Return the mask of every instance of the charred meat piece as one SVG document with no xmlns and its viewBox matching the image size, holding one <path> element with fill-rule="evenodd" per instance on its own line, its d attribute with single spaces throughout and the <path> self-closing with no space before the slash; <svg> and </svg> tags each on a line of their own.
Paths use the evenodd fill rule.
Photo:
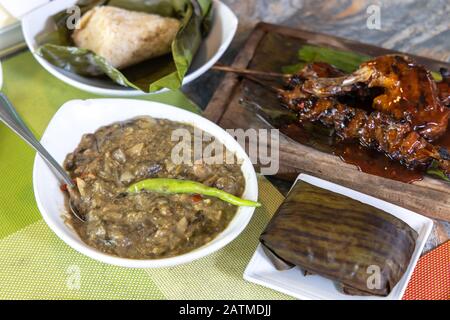
<svg viewBox="0 0 450 320">
<path fill-rule="evenodd" d="M 440 96 L 437 86 L 430 73 L 422 66 L 415 63 L 405 56 L 395 55 L 386 55 L 371 60 L 362 64 L 359 69 L 350 75 L 338 77 L 333 76 L 308 79 L 303 84 L 301 90 L 314 96 L 322 98 L 339 96 L 360 88 L 362 83 L 369 88 L 384 88 L 383 93 L 373 99 L 372 108 L 389 115 L 396 119 L 410 122 L 414 130 L 427 140 L 432 141 L 446 132 L 450 112 Z M 448 82 L 443 82 L 440 89 L 445 93 L 448 88 Z"/>
<path fill-rule="evenodd" d="M 298 73 L 293 75 L 289 80 L 287 87 L 292 90 L 293 89 L 300 84 L 302 84 L 306 79 L 329 78 L 334 78 L 341 77 L 345 75 L 342 71 L 327 63 L 321 62 L 315 62 L 307 65 Z"/>
<path fill-rule="evenodd" d="M 444 171 L 450 174 L 450 161 L 442 157 L 438 147 L 434 146 L 416 132 L 407 121 L 399 121 L 390 116 L 378 111 L 370 113 L 360 109 L 347 106 L 331 98 L 319 98 L 317 99 L 299 99 L 295 105 L 291 105 L 291 108 L 298 112 L 298 117 L 301 122 L 306 121 L 318 121 L 324 125 L 333 128 L 338 136 L 344 140 L 355 140 L 365 147 L 372 148 L 384 153 L 392 159 L 400 162 L 409 168 L 427 168 L 433 160 L 436 160 Z"/>
<path fill-rule="evenodd" d="M 450 71 L 446 69 L 442 68 L 441 68 L 440 72 L 442 76 L 442 81 L 438 82 L 437 85 L 439 93 L 439 97 L 443 104 L 447 106 L 448 107 L 450 107 Z"/>
</svg>

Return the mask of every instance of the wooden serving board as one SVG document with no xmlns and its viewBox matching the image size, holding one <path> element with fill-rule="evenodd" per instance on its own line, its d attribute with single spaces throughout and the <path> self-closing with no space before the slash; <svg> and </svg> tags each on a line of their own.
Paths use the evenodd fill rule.
<svg viewBox="0 0 450 320">
<path fill-rule="evenodd" d="M 450 184 L 443 181 L 427 177 L 420 181 L 409 184 L 361 172 L 355 166 L 345 163 L 338 157 L 301 144 L 281 135 L 280 140 L 280 168 L 277 176 L 284 179 L 292 180 L 301 172 L 308 173 L 399 205 L 435 219 L 450 221 Z M 273 64 L 288 65 L 299 61 L 296 56 L 299 48 L 304 44 L 309 44 L 340 49 L 375 56 L 394 53 L 393 51 L 331 36 L 264 23 L 260 23 L 256 26 L 245 45 L 237 56 L 232 66 L 244 68 L 255 68 L 254 62 L 258 60 L 257 69 L 265 71 L 281 71 L 273 69 Z M 247 108 L 243 107 L 239 101 L 244 96 L 245 80 L 234 74 L 228 73 L 215 93 L 203 114 L 206 117 L 226 129 L 268 128 L 268 125 Z M 416 61 L 435 71 L 442 67 L 450 68 L 449 64 L 421 57 L 415 56 Z M 278 51 L 271 52 L 266 49 L 271 41 L 278 41 Z M 264 65 L 264 59 L 271 60 L 271 65 Z"/>
</svg>

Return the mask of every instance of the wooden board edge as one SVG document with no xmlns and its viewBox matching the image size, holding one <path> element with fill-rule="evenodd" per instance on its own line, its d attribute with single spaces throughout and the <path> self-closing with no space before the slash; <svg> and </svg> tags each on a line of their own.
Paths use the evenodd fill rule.
<svg viewBox="0 0 450 320">
<path fill-rule="evenodd" d="M 236 75 L 231 73 L 227 73 L 219 86 L 220 90 L 216 90 L 209 103 L 202 114 L 206 118 L 216 123 L 219 123 L 228 106 L 228 100 L 223 97 L 230 97 L 235 88 L 239 83 L 239 77 Z M 259 43 L 265 34 L 265 31 L 257 27 L 252 31 L 243 48 L 236 57 L 232 65 L 236 67 L 246 68 L 249 63 Z"/>
</svg>

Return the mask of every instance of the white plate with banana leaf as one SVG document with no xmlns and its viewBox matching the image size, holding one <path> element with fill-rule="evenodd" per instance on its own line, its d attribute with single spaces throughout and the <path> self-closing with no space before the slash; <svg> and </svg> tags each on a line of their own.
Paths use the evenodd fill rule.
<svg viewBox="0 0 450 320">
<path fill-rule="evenodd" d="M 40 7 L 25 15 L 22 20 L 22 27 L 25 40 L 37 61 L 51 74 L 68 84 L 82 90 L 101 95 L 116 96 L 134 96 L 176 89 L 196 79 L 214 65 L 223 54 L 230 44 L 236 32 L 238 22 L 236 17 L 230 9 L 218 0 L 197 0 L 193 2 L 186 0 L 182 11 L 178 6 L 184 1 L 169 0 L 137 1 L 130 2 L 119 0 L 83 0 L 87 3 L 94 2 L 100 5 L 113 5 L 120 8 L 141 2 L 144 7 L 150 4 L 156 8 L 145 8 L 145 12 L 158 14 L 170 17 L 174 16 L 181 21 L 181 26 L 175 39 L 172 43 L 172 52 L 162 57 L 149 59 L 128 68 L 119 70 L 106 65 L 107 74 L 100 74 L 104 68 L 97 67 L 97 71 L 92 74 L 84 71 L 75 73 L 74 64 L 51 61 L 49 57 L 56 56 L 54 52 L 43 54 L 42 46 L 49 44 L 55 44 L 69 48 L 78 48 L 71 41 L 71 36 L 62 42 L 61 37 L 51 35 L 68 31 L 61 27 L 57 28 L 54 17 L 58 14 L 65 14 L 66 23 L 68 18 L 74 11 L 66 10 L 80 4 L 75 0 L 59 0 Z M 180 39 L 187 24 L 199 18 L 197 26 L 197 41 Z M 178 50 L 188 54 L 175 55 L 174 42 L 179 43 Z M 202 9 L 211 1 L 210 9 L 203 14 Z M 83 15 L 85 7 L 81 7 Z M 173 5 L 174 9 L 169 6 Z"/>
<path fill-rule="evenodd" d="M 384 297 L 380 296 L 366 295 L 348 295 L 341 292 L 335 282 L 319 275 L 305 275 L 304 271 L 297 267 L 287 270 L 281 271 L 277 269 L 265 253 L 261 243 L 257 248 L 248 265 L 243 276 L 245 280 L 255 283 L 303 300 L 400 300 L 405 292 L 406 288 L 432 229 L 433 225 L 433 221 L 426 217 L 401 207 L 359 192 L 325 180 L 305 174 L 300 174 L 296 181 L 303 181 L 315 186 L 350 198 L 369 205 L 384 211 L 406 223 L 417 232 L 417 236 L 415 248 L 405 272 L 397 284 L 393 287 L 388 295 Z M 368 277 L 372 274 L 368 271 Z"/>
</svg>

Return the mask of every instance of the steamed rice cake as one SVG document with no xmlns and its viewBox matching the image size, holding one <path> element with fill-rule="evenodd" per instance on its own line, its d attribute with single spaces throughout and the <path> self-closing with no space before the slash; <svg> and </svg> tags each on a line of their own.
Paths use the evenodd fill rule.
<svg viewBox="0 0 450 320">
<path fill-rule="evenodd" d="M 72 36 L 77 47 L 91 50 L 108 61 L 113 66 L 118 69 L 124 68 L 151 58 L 157 57 L 171 52 L 171 45 L 180 27 L 180 23 L 177 19 L 164 17 L 158 15 L 132 11 L 110 6 L 100 6 L 92 9 L 85 13 L 80 20 Z"/>
</svg>

